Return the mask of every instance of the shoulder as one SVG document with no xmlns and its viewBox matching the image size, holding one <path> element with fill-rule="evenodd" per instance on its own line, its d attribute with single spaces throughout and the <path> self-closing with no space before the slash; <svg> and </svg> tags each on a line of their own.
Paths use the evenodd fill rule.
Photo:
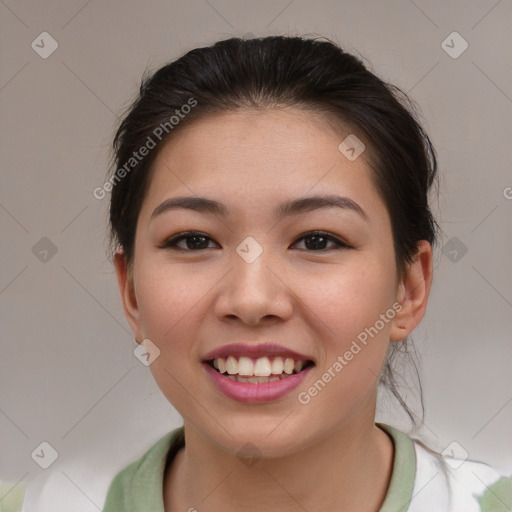
<svg viewBox="0 0 512 512">
<path fill-rule="evenodd" d="M 162 492 L 164 471 L 168 456 L 173 448 L 177 449 L 183 444 L 183 426 L 168 433 L 151 446 L 140 458 L 133 462 L 117 473 L 109 487 L 103 512 L 126 512 L 137 511 L 141 508 L 150 512 L 163 512 Z"/>
<path fill-rule="evenodd" d="M 437 454 L 416 440 L 413 441 L 416 458 L 416 471 L 413 494 L 409 512 L 425 512 L 433 510 L 442 510 L 446 512 L 490 512 L 496 510 L 510 510 L 512 506 L 512 477 L 501 474 L 487 464 L 463 458 L 448 457 Z"/>
<path fill-rule="evenodd" d="M 380 512 L 406 512 L 495 512 L 512 510 L 512 476 L 501 474 L 487 464 L 469 459 L 460 446 L 453 445 L 454 450 L 446 450 L 441 454 L 435 452 L 418 440 L 413 438 L 397 429 L 387 425 L 377 424 L 391 435 L 395 448 L 393 471 L 386 499 Z M 454 451 L 461 452 L 466 456 L 452 457 Z"/>
</svg>

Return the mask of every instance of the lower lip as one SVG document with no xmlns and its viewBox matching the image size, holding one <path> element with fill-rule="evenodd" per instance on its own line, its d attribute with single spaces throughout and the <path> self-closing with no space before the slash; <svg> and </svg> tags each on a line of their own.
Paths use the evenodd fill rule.
<svg viewBox="0 0 512 512">
<path fill-rule="evenodd" d="M 212 380 L 216 388 L 227 397 L 234 400 L 245 403 L 261 403 L 274 401 L 284 397 L 301 384 L 309 372 L 312 368 L 312 365 L 298 373 L 276 381 L 265 383 L 243 383 L 231 380 L 224 375 L 214 369 L 207 363 L 202 363 L 205 370 Z"/>
</svg>

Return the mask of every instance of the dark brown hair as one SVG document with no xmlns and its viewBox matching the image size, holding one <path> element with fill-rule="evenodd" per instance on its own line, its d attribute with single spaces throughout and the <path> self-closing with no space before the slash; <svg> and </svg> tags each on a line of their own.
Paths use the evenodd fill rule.
<svg viewBox="0 0 512 512">
<path fill-rule="evenodd" d="M 300 37 L 273 36 L 253 39 L 232 38 L 220 41 L 208 47 L 194 49 L 142 79 L 140 93 L 123 118 L 115 135 L 113 146 L 115 162 L 108 179 L 111 184 L 110 221 L 110 254 L 118 246 L 122 247 L 129 266 L 133 263 L 136 223 L 151 176 L 152 164 L 162 144 L 177 131 L 202 116 L 249 107 L 263 109 L 293 107 L 336 119 L 362 137 L 369 146 L 365 158 L 373 170 L 375 183 L 390 214 L 398 273 L 402 275 L 416 254 L 418 241 L 426 240 L 433 245 L 437 237 L 437 226 L 428 204 L 428 192 L 436 179 L 437 169 L 436 155 L 428 136 L 417 121 L 414 104 L 398 87 L 384 82 L 366 68 L 362 61 L 330 41 Z M 404 407 L 415 426 L 416 421 L 398 392 L 388 357 L 381 379 Z M 406 339 L 399 348 L 395 342 L 389 352 L 408 351 Z M 143 147 L 145 156 L 139 159 Z"/>
</svg>

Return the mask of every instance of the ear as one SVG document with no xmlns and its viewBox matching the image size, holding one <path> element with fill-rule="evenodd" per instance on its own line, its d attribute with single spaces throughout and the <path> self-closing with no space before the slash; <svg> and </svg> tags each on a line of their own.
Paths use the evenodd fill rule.
<svg viewBox="0 0 512 512">
<path fill-rule="evenodd" d="M 133 267 L 128 265 L 122 248 L 117 250 L 114 256 L 114 263 L 125 316 L 135 336 L 135 340 L 138 344 L 144 339 L 141 327 L 140 316 L 135 291 L 133 279 Z"/>
<path fill-rule="evenodd" d="M 399 341 L 407 337 L 419 323 L 425 314 L 432 280 L 432 247 L 427 241 L 421 240 L 417 246 L 417 252 L 413 261 L 408 265 L 405 276 L 398 286 L 397 301 L 401 305 L 401 309 L 397 313 L 393 320 L 390 335 L 390 341 Z"/>
</svg>

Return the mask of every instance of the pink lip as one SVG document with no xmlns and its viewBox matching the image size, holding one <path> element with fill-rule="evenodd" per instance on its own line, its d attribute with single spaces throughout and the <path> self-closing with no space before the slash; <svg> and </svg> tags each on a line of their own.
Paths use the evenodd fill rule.
<svg viewBox="0 0 512 512">
<path fill-rule="evenodd" d="M 313 360 L 312 358 L 282 346 L 274 344 L 264 344 L 252 345 L 240 343 L 225 345 L 214 350 L 205 355 L 202 359 L 203 362 L 212 360 L 217 358 L 230 356 L 239 357 L 243 356 L 256 358 L 268 356 L 279 357 L 292 358 L 296 361 L 300 360 L 304 361 Z"/>
<path fill-rule="evenodd" d="M 313 367 L 306 368 L 297 374 L 293 374 L 283 379 L 277 381 L 259 384 L 245 383 L 234 381 L 214 369 L 207 363 L 202 363 L 203 367 L 217 389 L 230 399 L 245 403 L 261 403 L 274 401 L 284 397 L 303 382 L 309 372 Z M 223 356 L 214 356 L 218 358 Z"/>
</svg>

